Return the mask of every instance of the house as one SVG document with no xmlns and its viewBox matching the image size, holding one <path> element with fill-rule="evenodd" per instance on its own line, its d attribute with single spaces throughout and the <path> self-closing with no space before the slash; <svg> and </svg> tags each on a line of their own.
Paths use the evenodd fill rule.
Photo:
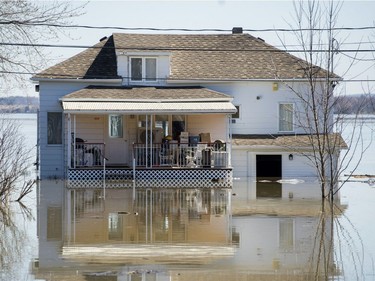
<svg viewBox="0 0 375 281">
<path fill-rule="evenodd" d="M 305 132 L 295 124 L 294 120 L 299 101 L 284 81 L 288 81 L 297 87 L 308 87 L 302 66 L 305 62 L 287 53 L 270 46 L 261 39 L 242 32 L 242 28 L 233 28 L 232 34 L 130 34 L 116 33 L 78 54 L 35 75 L 32 79 L 37 83 L 40 96 L 39 130 L 40 178 L 66 178 L 71 184 L 100 185 L 104 178 L 114 185 L 135 179 L 138 186 L 147 186 L 152 178 L 154 186 L 164 186 L 168 183 L 174 187 L 191 182 L 193 186 L 210 186 L 229 187 L 234 177 L 266 176 L 271 177 L 293 177 L 316 176 L 316 171 L 302 154 L 296 154 L 296 148 L 310 149 L 303 140 Z"/>
</svg>

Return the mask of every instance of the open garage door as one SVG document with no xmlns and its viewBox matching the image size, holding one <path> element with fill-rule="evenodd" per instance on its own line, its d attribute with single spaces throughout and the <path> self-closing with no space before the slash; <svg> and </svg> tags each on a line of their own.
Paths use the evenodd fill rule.
<svg viewBox="0 0 375 281">
<path fill-rule="evenodd" d="M 282 156 L 280 155 L 256 155 L 256 174 L 257 178 L 266 178 L 281 179 L 282 177 Z"/>
</svg>

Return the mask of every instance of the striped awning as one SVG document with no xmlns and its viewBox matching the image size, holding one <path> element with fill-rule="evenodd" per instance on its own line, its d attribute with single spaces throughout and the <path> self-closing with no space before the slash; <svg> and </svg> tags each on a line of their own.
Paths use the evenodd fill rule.
<svg viewBox="0 0 375 281">
<path fill-rule="evenodd" d="M 83 113 L 104 112 L 108 113 L 114 112 L 119 113 L 140 114 L 151 113 L 149 114 L 158 113 L 210 113 L 226 113 L 231 114 L 236 112 L 235 106 L 230 102 L 146 102 L 148 103 L 140 102 L 122 102 L 118 101 L 110 102 L 98 102 L 76 101 L 63 101 L 62 104 L 64 111 L 68 113 Z"/>
</svg>

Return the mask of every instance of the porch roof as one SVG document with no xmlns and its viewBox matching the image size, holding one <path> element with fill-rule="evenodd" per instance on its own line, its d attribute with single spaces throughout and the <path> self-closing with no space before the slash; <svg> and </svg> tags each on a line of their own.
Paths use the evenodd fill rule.
<svg viewBox="0 0 375 281">
<path fill-rule="evenodd" d="M 65 96 L 60 99 L 65 112 L 76 113 L 110 112 L 135 114 L 156 113 L 222 113 L 231 114 L 236 112 L 236 108 L 232 103 L 232 97 L 228 95 L 201 87 L 114 87 L 90 86 Z"/>
</svg>

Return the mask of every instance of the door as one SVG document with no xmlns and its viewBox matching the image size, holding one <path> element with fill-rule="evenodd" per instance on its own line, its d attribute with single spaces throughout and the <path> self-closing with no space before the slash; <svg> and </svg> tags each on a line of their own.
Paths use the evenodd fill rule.
<svg viewBox="0 0 375 281">
<path fill-rule="evenodd" d="M 282 156 L 280 155 L 256 155 L 256 177 L 259 178 L 272 178 L 276 180 L 281 179 L 282 177 Z"/>
<path fill-rule="evenodd" d="M 126 127 L 125 116 L 121 115 L 117 115 L 113 114 L 108 116 L 107 125 L 107 135 L 105 148 L 107 161 L 108 165 L 128 165 L 128 143 L 126 131 Z"/>
</svg>

